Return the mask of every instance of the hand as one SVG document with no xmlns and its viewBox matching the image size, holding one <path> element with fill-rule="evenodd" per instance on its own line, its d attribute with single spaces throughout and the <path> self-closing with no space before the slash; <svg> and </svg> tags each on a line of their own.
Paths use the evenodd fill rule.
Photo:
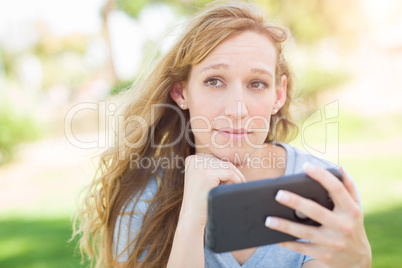
<svg viewBox="0 0 402 268">
<path fill-rule="evenodd" d="M 189 218 L 205 226 L 207 219 L 207 199 L 209 191 L 213 188 L 221 184 L 226 184 L 247 182 L 242 174 L 231 162 L 223 161 L 210 154 L 200 154 L 198 155 L 191 155 L 187 157 L 185 162 L 186 166 L 185 171 L 183 200 L 180 214 L 180 218 L 185 217 L 187 220 Z"/>
<path fill-rule="evenodd" d="M 344 185 L 333 175 L 324 169 L 308 164 L 305 169 L 306 174 L 320 183 L 329 193 L 335 205 L 333 211 L 326 208 L 313 201 L 287 191 L 283 191 L 276 198 L 278 202 L 291 208 L 299 211 L 310 218 L 322 224 L 318 227 L 305 225 L 278 218 L 272 217 L 268 222 L 270 228 L 301 238 L 308 240 L 312 243 L 293 241 L 280 243 L 280 245 L 287 248 L 309 256 L 313 257 L 331 267 L 371 267 L 371 248 L 363 224 L 363 212 L 353 183 L 349 176 L 343 168 L 340 169 L 343 175 Z"/>
</svg>

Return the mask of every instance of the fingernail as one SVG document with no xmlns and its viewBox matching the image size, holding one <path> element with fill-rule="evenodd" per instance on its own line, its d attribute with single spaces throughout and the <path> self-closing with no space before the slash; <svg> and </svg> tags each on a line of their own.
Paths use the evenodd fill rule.
<svg viewBox="0 0 402 268">
<path fill-rule="evenodd" d="M 280 201 L 284 202 L 288 200 L 288 198 L 289 198 L 287 193 L 282 190 L 279 190 L 276 195 L 275 198 L 276 201 Z"/>
<path fill-rule="evenodd" d="M 315 166 L 309 162 L 305 162 L 303 166 L 303 170 L 306 172 L 313 172 L 315 170 Z"/>
<path fill-rule="evenodd" d="M 279 224 L 278 220 L 269 216 L 266 218 L 265 225 L 265 226 L 270 228 L 273 227 L 277 227 Z"/>
</svg>

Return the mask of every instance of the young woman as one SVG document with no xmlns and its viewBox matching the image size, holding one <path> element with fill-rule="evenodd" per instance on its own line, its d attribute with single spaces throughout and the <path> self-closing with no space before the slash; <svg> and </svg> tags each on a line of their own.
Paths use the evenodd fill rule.
<svg viewBox="0 0 402 268">
<path fill-rule="evenodd" d="M 282 51 L 283 42 L 288 38 L 287 30 L 268 22 L 260 9 L 251 3 L 231 1 L 223 4 L 213 4 L 196 14 L 189 22 L 177 42 L 159 62 L 148 76 L 124 95 L 124 120 L 116 138 L 116 145 L 107 150 L 102 157 L 101 176 L 93 182 L 81 211 L 81 249 L 94 259 L 97 267 L 288 267 L 371 267 L 371 250 L 363 225 L 363 213 L 352 181 L 343 168 L 344 184 L 323 169 L 331 165 L 282 142 L 295 133 L 295 125 L 291 123 L 289 109 L 294 88 L 292 76 Z M 335 204 L 334 210 L 330 211 L 318 204 L 286 191 L 281 191 L 276 198 L 278 202 L 299 211 L 323 225 L 319 227 L 307 226 L 272 217 L 266 220 L 267 227 L 287 233 L 305 240 L 288 242 L 217 254 L 210 251 L 203 245 L 207 218 L 207 196 L 209 191 L 220 184 L 239 183 L 302 172 L 304 164 L 304 171 L 328 190 Z"/>
</svg>

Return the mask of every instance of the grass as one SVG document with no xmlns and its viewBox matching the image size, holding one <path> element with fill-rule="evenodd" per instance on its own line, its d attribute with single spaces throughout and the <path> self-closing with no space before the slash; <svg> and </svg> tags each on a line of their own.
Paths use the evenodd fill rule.
<svg viewBox="0 0 402 268">
<path fill-rule="evenodd" d="M 55 268 L 88 267 L 88 264 L 80 265 L 80 257 L 77 250 L 75 250 L 76 241 L 68 244 L 67 242 L 71 235 L 71 224 L 69 219 L 60 219 L 35 220 L 17 219 L 8 219 L 0 221 L 0 267 L 5 268 Z M 402 236 L 402 231 L 400 227 L 402 222 L 402 205 L 391 209 L 368 214 L 365 219 L 365 225 L 368 236 L 371 243 L 373 254 L 373 268 L 398 268 L 402 263 L 402 251 L 400 245 L 400 240 Z"/>
<path fill-rule="evenodd" d="M 76 249 L 76 242 L 68 243 L 72 233 L 70 219 L 59 219 L 36 220 L 18 219 L 3 219 L 0 223 L 0 267 L 5 268 L 39 268 L 56 267 L 60 268 L 83 267 L 80 263 L 80 257 Z"/>
<path fill-rule="evenodd" d="M 300 135 L 291 143 L 299 148 L 316 149 L 316 151 L 337 147 L 335 151 L 327 150 L 325 158 L 344 166 L 355 182 L 359 190 L 365 214 L 365 227 L 372 248 L 373 258 L 373 268 L 391 268 L 402 267 L 402 248 L 400 244 L 402 236 L 402 152 L 400 145 L 393 142 L 402 140 L 398 133 L 402 133 L 402 115 L 398 115 L 375 117 L 366 117 L 346 111 L 339 110 L 339 118 L 319 121 L 316 117 L 321 114 L 313 115 L 310 119 L 313 124 L 302 124 L 301 130 L 305 133 L 303 143 Z M 380 148 L 382 151 L 374 151 L 378 144 L 383 144 L 394 148 Z M 349 145 L 357 146 L 353 152 L 341 150 L 349 147 Z M 329 123 L 339 123 L 332 130 L 327 126 L 334 127 Z"/>
<path fill-rule="evenodd" d="M 402 225 L 402 205 L 391 209 L 367 215 L 365 221 L 366 231 L 372 248 L 373 256 L 373 268 L 399 268 L 402 264 L 402 249 L 400 244 L 402 236 L 401 223 Z"/>
<path fill-rule="evenodd" d="M 340 163 L 346 167 L 347 167 L 348 172 L 354 180 L 358 187 L 361 197 L 364 210 L 367 214 L 380 212 L 402 206 L 402 154 L 397 156 L 387 158 L 383 157 L 373 157 L 366 159 L 346 158 Z"/>
<path fill-rule="evenodd" d="M 402 266 L 402 249 L 401 245 L 402 229 L 402 151 L 392 155 L 372 153 L 370 144 L 375 141 L 400 139 L 399 134 L 401 116 L 388 117 L 382 121 L 376 119 L 372 125 L 370 119 L 353 115 L 346 117 L 341 110 L 339 121 L 339 135 L 341 139 L 341 143 L 362 144 L 364 149 L 359 156 L 343 154 L 339 156 L 340 164 L 345 166 L 359 188 L 365 214 L 365 227 L 373 250 L 373 268 L 394 268 Z M 46 208 L 52 211 L 54 198 L 49 192 L 48 202 L 31 205 L 29 214 L 0 214 L 0 268 L 41 268 L 88 267 L 88 264 L 80 265 L 80 257 L 76 247 L 76 241 L 71 243 L 67 242 L 71 236 L 71 222 L 68 215 L 61 215 L 56 218 L 44 217 Z M 73 200 L 74 196 L 70 189 L 60 193 L 59 198 Z M 319 132 L 312 131 L 312 140 L 319 141 Z M 53 180 L 52 176 L 46 176 L 49 181 Z M 383 130 L 388 126 L 390 132 Z M 66 213 L 72 210 L 64 209 Z M 295 145 L 301 148 L 300 143 Z"/>
</svg>

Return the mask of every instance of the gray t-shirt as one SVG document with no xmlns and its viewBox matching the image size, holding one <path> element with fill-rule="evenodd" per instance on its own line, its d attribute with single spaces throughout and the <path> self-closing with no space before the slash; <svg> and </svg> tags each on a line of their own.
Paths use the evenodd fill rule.
<svg viewBox="0 0 402 268">
<path fill-rule="evenodd" d="M 206 246 L 204 249 L 205 263 L 205 267 L 241 267 L 246 268 L 265 267 L 301 267 L 305 262 L 313 258 L 287 249 L 275 244 L 258 247 L 254 254 L 241 266 L 229 252 L 219 253 L 213 253 Z M 124 251 L 128 244 L 128 237 L 132 241 L 138 232 L 142 223 L 142 219 L 148 208 L 149 202 L 156 193 L 158 185 L 155 176 L 149 183 L 136 205 L 135 209 L 133 208 L 135 200 L 139 197 L 134 197 L 128 205 L 126 211 L 137 211 L 132 215 L 118 216 L 114 234 L 114 254 L 118 262 L 124 262 L 128 260 L 129 251 L 133 249 L 133 244 L 128 250 Z M 303 172 L 302 167 L 305 162 L 309 162 L 318 166 L 326 168 L 337 166 L 327 161 L 306 153 L 293 146 L 281 143 L 276 143 L 285 149 L 287 154 L 286 161 L 285 175 L 289 175 Z M 145 257 L 146 251 L 140 259 L 141 260 Z M 131 218 L 131 225 L 129 224 Z"/>
</svg>

